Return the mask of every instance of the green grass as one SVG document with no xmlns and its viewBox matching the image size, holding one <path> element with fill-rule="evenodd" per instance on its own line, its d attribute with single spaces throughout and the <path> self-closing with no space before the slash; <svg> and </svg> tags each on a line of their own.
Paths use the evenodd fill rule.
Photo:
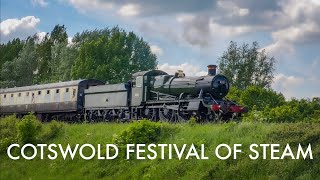
<svg viewBox="0 0 320 180">
<path fill-rule="evenodd" d="M 154 143 L 186 144 L 191 145 L 193 142 L 197 147 L 201 144 L 205 144 L 206 148 L 206 155 L 209 156 L 209 160 L 198 160 L 194 158 L 186 160 L 179 160 L 175 158 L 171 160 L 162 160 L 158 158 L 154 160 L 129 160 L 119 157 L 114 160 L 83 160 L 79 158 L 63 160 L 61 157 L 55 160 L 41 160 L 37 158 L 33 160 L 20 160 L 14 161 L 9 159 L 5 153 L 0 154 L 0 179 L 60 179 L 64 178 L 73 179 L 89 179 L 93 178 L 112 179 L 175 179 L 179 178 L 184 179 L 228 179 L 232 178 L 251 179 L 315 179 L 320 177 L 320 123 L 314 123 L 272 124 L 254 123 L 229 123 L 225 124 L 208 124 L 204 125 L 170 124 L 177 129 L 170 134 L 165 136 Z M 128 128 L 132 124 L 110 124 L 65 124 L 58 135 L 45 143 L 78 144 L 105 144 L 113 142 L 113 137 L 121 134 L 122 131 Z M 297 144 L 301 143 L 304 147 L 311 142 L 314 160 L 293 160 L 289 159 L 279 160 L 262 159 L 252 160 L 248 157 L 249 151 L 249 145 L 253 143 L 276 143 L 285 144 L 289 143 L 295 152 Z M 243 153 L 239 154 L 237 160 L 230 159 L 226 160 L 220 160 L 214 155 L 214 151 L 217 145 L 223 143 L 232 145 L 236 143 L 242 144 Z"/>
</svg>

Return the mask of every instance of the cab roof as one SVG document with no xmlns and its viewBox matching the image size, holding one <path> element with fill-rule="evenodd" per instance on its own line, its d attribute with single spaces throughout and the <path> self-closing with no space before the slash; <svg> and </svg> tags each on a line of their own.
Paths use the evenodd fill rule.
<svg viewBox="0 0 320 180">
<path fill-rule="evenodd" d="M 148 70 L 150 71 L 145 71 L 137 72 L 132 75 L 133 77 L 142 76 L 154 76 L 165 75 L 169 75 L 165 72 L 160 70 Z"/>
</svg>

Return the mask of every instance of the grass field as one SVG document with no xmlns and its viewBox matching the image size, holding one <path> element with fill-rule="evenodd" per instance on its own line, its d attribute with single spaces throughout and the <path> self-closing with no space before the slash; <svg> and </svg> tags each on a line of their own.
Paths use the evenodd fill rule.
<svg viewBox="0 0 320 180">
<path fill-rule="evenodd" d="M 315 179 L 320 177 L 320 124 L 314 123 L 274 124 L 252 123 L 229 123 L 225 124 L 208 124 L 204 125 L 176 124 L 171 124 L 168 126 L 173 126 L 173 130 L 168 132 L 162 137 L 158 138 L 156 143 L 185 144 L 195 144 L 198 148 L 201 144 L 205 144 L 208 160 L 198 160 L 194 158 L 186 160 L 178 160 L 177 158 L 163 160 L 159 158 L 152 160 L 129 160 L 119 157 L 114 160 L 86 160 L 80 159 L 78 155 L 74 160 L 69 159 L 63 160 L 61 157 L 55 160 L 45 159 L 41 161 L 39 157 L 33 160 L 18 160 L 16 161 L 9 159 L 5 153 L 0 154 L 0 179 L 60 179 L 64 178 L 73 179 L 89 179 L 93 178 L 114 179 L 175 179 L 179 178 L 186 179 L 227 179 L 231 178 L 252 179 L 291 179 L 295 178 L 300 179 Z M 101 144 L 114 143 L 113 138 L 133 124 L 64 124 L 58 135 L 44 143 L 60 143 L 64 145 L 68 144 Z M 265 159 L 251 160 L 248 156 L 249 152 L 249 145 L 253 143 L 259 144 L 262 143 L 278 143 L 282 145 L 290 144 L 294 152 L 296 152 L 297 146 L 300 142 L 304 148 L 310 143 L 312 145 L 313 159 L 305 159 L 293 160 L 288 158 L 281 160 L 275 160 Z M 226 160 L 219 160 L 214 154 L 216 146 L 222 143 L 231 145 L 236 144 L 242 144 L 242 152 L 236 160 L 230 158 Z M 281 145 L 281 150 L 285 147 Z"/>
</svg>

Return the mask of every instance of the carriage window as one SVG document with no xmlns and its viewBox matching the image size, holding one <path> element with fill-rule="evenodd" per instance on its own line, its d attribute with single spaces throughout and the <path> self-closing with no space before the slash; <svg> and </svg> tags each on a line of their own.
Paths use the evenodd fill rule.
<svg viewBox="0 0 320 180">
<path fill-rule="evenodd" d="M 47 94 L 50 94 L 50 90 L 47 90 Z"/>
<path fill-rule="evenodd" d="M 66 88 L 66 92 L 69 92 L 69 88 Z"/>
<path fill-rule="evenodd" d="M 26 92 L 26 96 L 29 96 L 29 92 Z"/>
<path fill-rule="evenodd" d="M 15 94 L 11 94 L 11 97 L 15 96 L 13 95 Z"/>
<path fill-rule="evenodd" d="M 4 98 L 6 98 L 6 94 L 5 93 Z"/>
<path fill-rule="evenodd" d="M 21 97 L 21 93 L 20 94 L 19 92 L 18 97 Z"/>
<path fill-rule="evenodd" d="M 56 89 L 56 93 L 59 93 L 59 89 Z"/>
<path fill-rule="evenodd" d="M 38 91 L 38 95 L 41 95 L 41 91 Z"/>
<path fill-rule="evenodd" d="M 143 85 L 143 76 L 140 76 L 136 77 L 136 87 L 142 87 Z"/>
<path fill-rule="evenodd" d="M 72 96 L 74 97 L 76 94 L 76 89 L 73 89 Z"/>
</svg>

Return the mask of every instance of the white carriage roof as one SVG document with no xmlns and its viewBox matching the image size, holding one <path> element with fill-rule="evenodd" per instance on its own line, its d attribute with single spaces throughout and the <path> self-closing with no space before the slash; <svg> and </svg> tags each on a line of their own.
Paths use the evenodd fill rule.
<svg viewBox="0 0 320 180">
<path fill-rule="evenodd" d="M 38 85 L 27 86 L 19 87 L 10 88 L 0 89 L 0 93 L 9 93 L 25 91 L 29 91 L 45 89 L 59 88 L 63 87 L 74 86 L 78 85 L 81 82 L 86 80 L 75 80 L 73 81 L 69 81 L 63 82 L 53 83 Z"/>
</svg>

